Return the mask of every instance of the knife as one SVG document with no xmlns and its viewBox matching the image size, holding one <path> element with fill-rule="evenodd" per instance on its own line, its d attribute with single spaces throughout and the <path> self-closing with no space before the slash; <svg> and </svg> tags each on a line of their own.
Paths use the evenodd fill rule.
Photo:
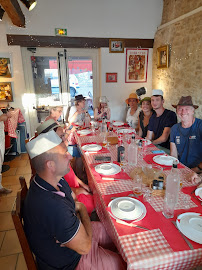
<svg viewBox="0 0 202 270">
<path fill-rule="evenodd" d="M 142 226 L 137 225 L 132 223 L 128 223 L 122 220 L 116 219 L 116 222 L 120 224 L 132 227 L 135 227 L 140 228 L 146 230 L 151 230 L 147 228 Z"/>
<path fill-rule="evenodd" d="M 192 245 L 189 241 L 179 229 L 177 226 L 177 225 L 175 221 L 171 221 L 173 224 L 178 230 L 187 244 L 191 250 L 195 250 L 194 249 Z"/>
</svg>

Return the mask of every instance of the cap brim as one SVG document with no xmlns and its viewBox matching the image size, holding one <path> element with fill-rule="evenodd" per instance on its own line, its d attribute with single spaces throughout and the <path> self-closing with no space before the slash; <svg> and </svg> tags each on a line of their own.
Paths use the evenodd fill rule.
<svg viewBox="0 0 202 270">
<path fill-rule="evenodd" d="M 196 109 L 200 106 L 196 105 L 187 105 L 189 104 L 185 105 L 181 105 L 180 104 L 176 105 L 172 105 L 172 107 L 177 108 L 177 106 L 190 106 L 195 108 Z"/>
</svg>

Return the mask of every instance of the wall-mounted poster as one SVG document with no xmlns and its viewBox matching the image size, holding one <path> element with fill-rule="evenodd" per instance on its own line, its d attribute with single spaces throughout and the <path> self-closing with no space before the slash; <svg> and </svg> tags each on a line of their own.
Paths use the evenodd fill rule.
<svg viewBox="0 0 202 270">
<path fill-rule="evenodd" d="M 149 49 L 126 49 L 126 63 L 125 82 L 128 83 L 133 83 L 146 82 L 147 80 L 148 59 L 148 55 Z"/>
<path fill-rule="evenodd" d="M 10 58 L 2 57 L 1 53 L 0 56 L 0 79 L 1 77 L 5 78 L 9 78 L 13 77 L 11 75 L 11 69 Z"/>
<path fill-rule="evenodd" d="M 10 102 L 13 101 L 13 97 L 11 83 L 9 82 L 0 82 L 0 101 L 6 101 Z"/>
</svg>

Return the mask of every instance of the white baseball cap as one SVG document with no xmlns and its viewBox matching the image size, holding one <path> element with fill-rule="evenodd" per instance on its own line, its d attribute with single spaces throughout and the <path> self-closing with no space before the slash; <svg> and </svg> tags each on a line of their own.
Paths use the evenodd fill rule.
<svg viewBox="0 0 202 270">
<path fill-rule="evenodd" d="M 56 120 L 50 119 L 46 121 L 45 121 L 36 128 L 38 134 L 45 133 L 54 129 L 55 128 L 61 126 L 55 121 Z"/>
<path fill-rule="evenodd" d="M 43 133 L 38 136 L 32 140 L 27 143 L 26 146 L 27 151 L 30 157 L 30 159 L 32 159 L 37 156 L 42 154 L 55 147 L 62 143 L 62 139 L 58 136 L 54 130 L 53 130 L 46 133 Z"/>
<path fill-rule="evenodd" d="M 154 96 L 158 95 L 163 96 L 163 91 L 160 89 L 153 89 L 152 92 L 152 96 Z"/>
</svg>

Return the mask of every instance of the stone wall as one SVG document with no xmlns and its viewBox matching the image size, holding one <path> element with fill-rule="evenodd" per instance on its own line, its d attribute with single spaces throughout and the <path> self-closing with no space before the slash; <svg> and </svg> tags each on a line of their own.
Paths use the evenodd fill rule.
<svg viewBox="0 0 202 270">
<path fill-rule="evenodd" d="M 153 73 L 152 77 L 153 81 L 152 85 L 153 89 L 159 88 L 164 90 L 165 102 L 165 107 L 172 109 L 174 109 L 170 104 L 176 104 L 181 96 L 191 95 L 195 104 L 201 105 L 196 111 L 196 116 L 202 119 L 202 43 L 202 10 L 177 22 L 164 27 L 156 32 L 154 41 L 153 56 L 153 67 L 152 71 Z M 196 0 L 164 0 L 164 8 L 162 22 L 167 22 L 169 18 L 175 19 L 176 15 L 180 16 L 184 13 L 193 10 L 193 7 L 198 8 L 202 1 Z M 157 69 L 157 48 L 164 45 L 169 45 L 169 68 Z M 177 10 L 175 10 L 177 5 Z"/>
</svg>

